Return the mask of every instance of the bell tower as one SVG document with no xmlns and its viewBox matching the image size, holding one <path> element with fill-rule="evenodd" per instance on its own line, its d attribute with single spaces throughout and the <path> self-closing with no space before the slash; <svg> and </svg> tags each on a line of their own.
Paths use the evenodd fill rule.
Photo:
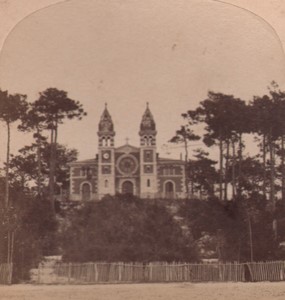
<svg viewBox="0 0 285 300">
<path fill-rule="evenodd" d="M 147 106 L 141 121 L 139 134 L 140 138 L 140 196 L 143 198 L 153 198 L 157 196 L 158 189 L 157 184 L 157 167 L 156 144 L 156 134 L 157 134 L 155 122 L 152 114 L 149 108 L 149 104 L 147 102 Z"/>
<path fill-rule="evenodd" d="M 114 144 L 114 140 L 115 134 L 113 122 L 110 114 L 107 108 L 107 104 L 105 104 L 105 108 L 101 116 L 98 128 L 98 191 L 99 199 L 108 194 L 113 195 L 115 194 L 115 165 Z"/>
</svg>

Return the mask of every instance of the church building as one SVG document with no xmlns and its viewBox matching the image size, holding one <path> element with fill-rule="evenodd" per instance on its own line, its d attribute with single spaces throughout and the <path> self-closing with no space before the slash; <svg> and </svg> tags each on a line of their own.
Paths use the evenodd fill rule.
<svg viewBox="0 0 285 300">
<path fill-rule="evenodd" d="M 169 198 L 171 199 L 184 198 L 186 194 L 185 185 L 185 168 L 184 161 L 160 157 L 156 149 L 156 125 L 148 104 L 142 118 L 139 129 L 140 145 L 138 148 L 127 143 L 119 147 L 115 147 L 115 128 L 110 114 L 106 106 L 101 117 L 98 128 L 98 153 L 95 158 L 70 163 L 70 199 L 76 201 L 97 201 L 101 199 L 106 195 L 125 194 L 132 194 L 141 198 Z"/>
</svg>

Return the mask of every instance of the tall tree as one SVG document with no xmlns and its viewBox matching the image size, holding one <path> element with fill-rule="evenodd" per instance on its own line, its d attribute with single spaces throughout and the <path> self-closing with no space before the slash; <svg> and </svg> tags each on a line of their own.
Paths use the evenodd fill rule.
<svg viewBox="0 0 285 300">
<path fill-rule="evenodd" d="M 193 130 L 189 128 L 189 125 L 183 125 L 178 131 L 177 129 L 175 136 L 172 137 L 169 142 L 174 143 L 181 143 L 184 145 L 185 155 L 185 170 L 186 174 L 185 178 L 185 182 L 187 197 L 189 196 L 189 179 L 187 170 L 187 166 L 189 158 L 188 150 L 189 144 L 192 141 L 196 141 L 200 139 L 201 138 L 197 135 L 193 133 L 195 132 Z"/>
<path fill-rule="evenodd" d="M 27 109 L 26 96 L 18 94 L 10 95 L 8 91 L 4 91 L 0 90 L 0 120 L 5 123 L 7 130 L 7 145 L 6 156 L 5 179 L 5 206 L 6 214 L 10 216 L 10 206 L 9 199 L 10 201 L 9 193 L 10 189 L 9 182 L 9 165 L 10 153 L 11 131 L 11 124 L 19 120 L 23 115 Z M 13 259 L 14 237 L 15 233 L 14 226 L 8 223 L 7 246 L 7 263 L 12 263 Z"/>
<path fill-rule="evenodd" d="M 46 117 L 38 112 L 36 107 L 34 103 L 29 103 L 29 107 L 28 110 L 22 119 L 22 123 L 19 126 L 19 130 L 24 131 L 33 132 L 33 136 L 35 140 L 36 144 L 36 161 L 37 167 L 35 171 L 33 167 L 33 169 L 37 175 L 37 182 L 38 194 L 39 198 L 42 198 L 42 182 L 43 178 L 42 177 L 41 167 L 42 163 L 41 160 L 42 154 L 41 156 L 41 151 L 46 145 L 47 138 L 44 135 L 44 131 L 46 128 Z M 25 148 L 21 149 L 24 155 Z M 16 162 L 15 160 L 14 166 Z"/>
<path fill-rule="evenodd" d="M 229 165 L 229 158 L 230 144 L 239 141 L 240 154 L 241 156 L 242 139 L 242 135 L 244 128 L 242 125 L 240 114 L 245 110 L 245 102 L 231 95 L 227 95 L 210 91 L 208 94 L 208 98 L 201 102 L 195 113 L 196 115 L 201 116 L 198 119 L 206 124 L 206 133 L 203 140 L 206 145 L 210 147 L 216 144 L 219 148 L 219 196 L 220 200 L 227 200 L 227 187 L 228 189 L 227 169 Z M 225 184 L 224 189 L 223 188 L 223 183 Z M 225 157 L 225 163 L 223 162 Z"/>
<path fill-rule="evenodd" d="M 9 163 L 10 153 L 11 131 L 11 124 L 19 120 L 23 116 L 27 109 L 26 96 L 18 94 L 10 95 L 9 96 L 8 91 L 4 91 L 0 90 L 0 120 L 5 123 L 7 131 L 7 146 L 6 153 L 5 188 L 5 204 L 7 208 L 9 204 Z"/>
<path fill-rule="evenodd" d="M 280 125 L 276 117 L 278 114 L 276 102 L 269 95 L 265 95 L 261 97 L 255 97 L 251 103 L 252 115 L 254 115 L 253 122 L 253 127 L 252 131 L 256 134 L 261 137 L 261 142 L 260 144 L 262 153 L 263 167 L 263 175 L 264 179 L 263 190 L 264 197 L 266 198 L 266 185 L 267 159 L 269 153 L 270 186 L 269 197 L 272 208 L 274 211 L 275 207 L 276 196 L 275 183 L 276 175 L 275 164 L 276 154 L 275 156 L 276 148 L 276 141 L 278 140 L 279 132 L 279 127 Z"/>
<path fill-rule="evenodd" d="M 280 163 L 279 167 L 277 167 L 276 171 L 279 172 L 281 180 L 281 192 L 283 201 L 285 201 L 285 159 L 284 161 L 285 153 L 285 92 L 281 91 L 277 83 L 273 82 L 269 88 L 273 103 L 275 108 L 274 119 L 275 126 L 274 127 L 274 133 L 276 137 L 277 141 L 277 145 L 275 146 L 277 155 L 280 159 Z"/>
<path fill-rule="evenodd" d="M 259 156 L 253 157 L 247 156 L 241 161 L 242 175 L 239 180 L 239 188 L 240 190 L 238 195 L 236 195 L 237 197 L 244 196 L 248 197 L 254 195 L 259 195 L 258 197 L 262 196 L 263 176 L 263 166 L 258 157 Z M 231 183 L 234 181 L 233 173 L 232 171 L 234 167 L 233 162 L 229 166 L 228 172 L 228 176 Z"/>
<path fill-rule="evenodd" d="M 11 183 L 15 186 L 20 186 L 23 190 L 31 186 L 31 180 L 39 184 L 38 173 L 37 171 L 38 167 L 37 158 L 38 146 L 35 142 L 34 144 L 21 148 L 18 155 L 12 155 L 10 161 L 10 177 L 13 179 Z M 57 144 L 56 151 L 57 162 L 56 166 L 55 171 L 56 182 L 62 184 L 62 189 L 67 189 L 69 185 L 69 172 L 68 163 L 76 160 L 79 152 L 75 149 L 69 149 L 63 145 Z M 41 163 L 40 167 L 41 179 L 40 184 L 42 189 L 45 187 L 43 181 L 49 174 L 50 166 L 50 158 L 51 146 L 46 141 L 42 146 L 40 150 L 41 154 Z"/>
<path fill-rule="evenodd" d="M 45 129 L 49 130 L 50 134 L 50 142 L 51 150 L 50 161 L 49 184 L 49 197 L 54 210 L 54 195 L 55 179 L 56 157 L 56 148 L 58 137 L 58 129 L 60 124 L 63 124 L 66 119 L 72 120 L 73 119 L 77 119 L 81 120 L 86 114 L 81 104 L 77 101 L 73 100 L 68 97 L 67 92 L 53 88 L 49 88 L 44 91 L 40 93 L 39 99 L 34 102 L 34 108 L 37 112 L 38 116 L 44 120 Z"/>
<path fill-rule="evenodd" d="M 218 181 L 219 176 L 215 168 L 217 162 L 209 158 L 209 153 L 201 149 L 194 150 L 195 154 L 193 155 L 195 159 L 189 160 L 187 170 L 192 189 L 192 195 L 194 189 L 198 189 L 202 194 L 202 192 L 206 193 L 208 197 L 213 197 L 215 189 L 213 188 Z"/>
</svg>

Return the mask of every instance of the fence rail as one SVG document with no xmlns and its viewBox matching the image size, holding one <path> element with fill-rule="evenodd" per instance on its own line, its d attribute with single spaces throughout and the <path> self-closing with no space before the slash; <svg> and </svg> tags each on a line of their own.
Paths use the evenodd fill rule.
<svg viewBox="0 0 285 300">
<path fill-rule="evenodd" d="M 57 263 L 50 267 L 42 266 L 39 267 L 35 282 L 38 283 L 60 283 L 73 284 L 114 283 L 151 282 L 223 282 L 231 281 L 233 282 L 254 281 L 280 281 L 285 280 L 285 261 L 277 261 L 275 262 L 241 263 L 230 263 L 222 264 L 218 263 L 200 264 L 176 263 L 163 263 L 163 262 L 143 264 L 144 263 L 79 263 Z"/>
<path fill-rule="evenodd" d="M 4 263 L 2 264 L 0 264 L 0 284 L 11 284 L 12 276 L 12 264 Z"/>
</svg>

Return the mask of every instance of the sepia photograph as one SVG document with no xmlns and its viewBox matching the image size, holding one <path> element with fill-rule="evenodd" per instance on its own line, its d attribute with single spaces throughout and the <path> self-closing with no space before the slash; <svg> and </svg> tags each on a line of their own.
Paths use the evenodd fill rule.
<svg viewBox="0 0 285 300">
<path fill-rule="evenodd" d="M 285 2 L 281 0 L 160 0 L 65 0 L 0 0 L 0 300 L 56 300 L 80 299 L 85 300 L 180 299 L 215 300 L 285 299 L 285 17 Z"/>
</svg>

